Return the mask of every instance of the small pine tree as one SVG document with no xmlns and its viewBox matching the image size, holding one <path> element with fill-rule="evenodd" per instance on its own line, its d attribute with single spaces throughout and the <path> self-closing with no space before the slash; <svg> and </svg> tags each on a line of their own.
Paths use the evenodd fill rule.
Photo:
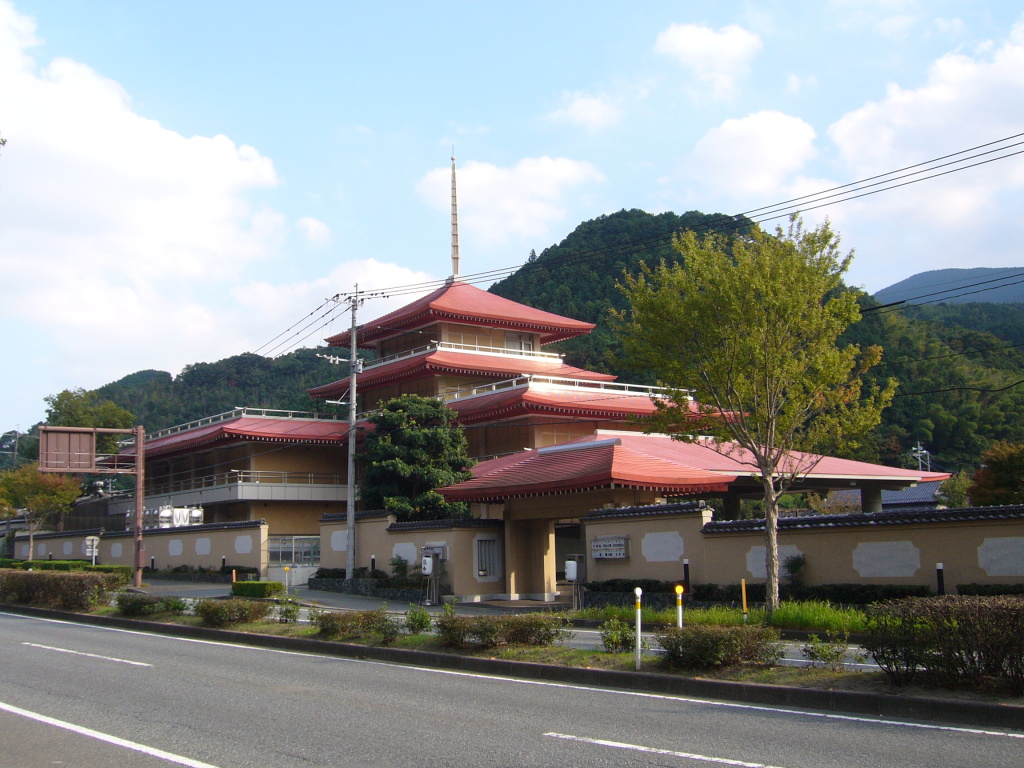
<svg viewBox="0 0 1024 768">
<path fill-rule="evenodd" d="M 464 518 L 469 517 L 469 507 L 463 502 L 448 502 L 435 490 L 470 478 L 469 468 L 475 463 L 468 457 L 468 444 L 454 412 L 444 404 L 432 398 L 413 395 L 404 395 L 382 403 L 380 411 L 370 418 L 375 430 L 368 435 L 359 459 L 366 468 L 360 494 L 367 509 L 386 509 L 402 520 L 422 520 Z"/>
</svg>

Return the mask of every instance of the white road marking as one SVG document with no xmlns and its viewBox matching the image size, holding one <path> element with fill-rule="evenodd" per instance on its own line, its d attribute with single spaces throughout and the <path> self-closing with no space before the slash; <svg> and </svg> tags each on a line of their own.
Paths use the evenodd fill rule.
<svg viewBox="0 0 1024 768">
<path fill-rule="evenodd" d="M 942 725 L 776 707 L 688 697 L 680 695 L 659 694 L 572 684 L 514 678 L 498 675 L 432 668 L 413 665 L 344 657 L 318 653 L 282 650 L 242 644 L 180 637 L 67 621 L 0 612 L 1 615 L 30 619 L 142 636 L 151 638 L 156 637 L 183 642 L 218 646 L 262 652 L 352 663 L 390 667 L 460 677 L 483 679 L 509 683 L 659 700 L 677 701 L 711 707 L 793 715 L 821 719 L 884 725 L 925 730 L 931 730 L 1010 738 L 1024 740 L 1024 732 L 988 730 L 949 725 Z"/>
<path fill-rule="evenodd" d="M 686 759 L 747 768 L 780 768 L 778 767 L 760 763 L 756 763 L 684 752 L 662 749 L 600 739 L 595 739 L 551 732 L 543 735 L 560 739 L 652 754 L 680 757 Z"/>
<path fill-rule="evenodd" d="M 83 656 L 132 665 L 144 667 L 152 667 L 151 664 L 94 654 L 84 652 L 27 642 L 23 642 L 22 645 L 43 649 L 64 653 Z"/>
<path fill-rule="evenodd" d="M 119 746 L 191 768 L 218 768 L 217 766 L 151 747 L 43 715 L 0 702 L 0 710 L 5 711 L 43 723 L 67 730 L 114 745 Z"/>
</svg>

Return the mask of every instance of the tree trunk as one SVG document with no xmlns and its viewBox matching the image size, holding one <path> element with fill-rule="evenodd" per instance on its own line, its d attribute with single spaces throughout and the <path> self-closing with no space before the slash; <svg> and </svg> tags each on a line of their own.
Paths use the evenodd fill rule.
<svg viewBox="0 0 1024 768">
<path fill-rule="evenodd" d="M 765 622 L 770 623 L 772 615 L 779 604 L 779 561 L 777 532 L 778 510 L 778 493 L 771 481 L 765 480 L 765 541 L 766 573 L 767 577 L 765 601 Z"/>
</svg>

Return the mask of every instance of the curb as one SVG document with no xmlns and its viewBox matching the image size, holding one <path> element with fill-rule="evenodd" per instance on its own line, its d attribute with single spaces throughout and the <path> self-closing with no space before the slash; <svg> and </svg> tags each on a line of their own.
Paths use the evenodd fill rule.
<svg viewBox="0 0 1024 768">
<path fill-rule="evenodd" d="M 715 699 L 753 705 L 800 708 L 835 713 L 1020 730 L 1024 724 L 1024 706 L 848 691 L 820 690 L 681 677 L 652 673 L 578 668 L 402 649 L 366 646 L 311 639 L 270 636 L 207 628 L 167 624 L 114 617 L 78 614 L 48 609 L 0 604 L 0 611 L 42 618 L 51 618 L 97 626 L 139 630 L 163 635 L 230 642 L 250 646 L 312 653 L 507 677 L 654 693 Z"/>
</svg>

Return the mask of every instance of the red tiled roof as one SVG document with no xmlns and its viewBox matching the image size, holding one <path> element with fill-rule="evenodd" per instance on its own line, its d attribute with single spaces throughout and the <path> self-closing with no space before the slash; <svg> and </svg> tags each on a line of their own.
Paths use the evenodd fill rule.
<svg viewBox="0 0 1024 768">
<path fill-rule="evenodd" d="M 557 359 L 476 354 L 445 350 L 434 350 L 421 355 L 373 367 L 358 375 L 357 384 L 360 391 L 366 391 L 370 388 L 412 379 L 431 374 L 444 374 L 489 377 L 499 380 L 531 374 L 596 381 L 614 381 L 616 376 L 594 372 L 567 365 Z M 346 378 L 308 390 L 310 396 L 320 398 L 336 396 L 348 389 L 350 380 Z"/>
<path fill-rule="evenodd" d="M 663 436 L 621 432 L 612 438 L 605 432 L 566 442 L 555 448 L 527 451 L 476 465 L 471 480 L 440 490 L 449 500 L 494 501 L 510 497 L 603 487 L 612 484 L 656 490 L 671 494 L 723 492 L 727 486 L 742 476 L 750 477 L 758 473 L 748 454 L 737 447 L 730 453 L 714 449 L 709 442 L 685 443 Z M 929 473 L 823 456 L 806 474 L 807 479 L 850 481 L 878 481 L 905 484 L 942 477 L 941 473 Z M 811 454 L 796 454 L 796 460 L 809 462 L 818 457 Z"/>
<path fill-rule="evenodd" d="M 476 423 L 537 413 L 571 415 L 578 418 L 621 419 L 652 414 L 655 408 L 651 398 L 645 394 L 619 392 L 597 388 L 582 387 L 575 389 L 531 385 L 527 387 L 508 388 L 491 393 L 447 401 L 448 405 L 458 413 L 462 423 Z"/>
<path fill-rule="evenodd" d="M 441 320 L 541 333 L 541 344 L 548 344 L 591 332 L 595 325 L 540 310 L 503 298 L 463 282 L 453 282 L 395 311 L 360 326 L 356 334 L 359 346 L 367 347 L 377 340 Z M 349 347 L 350 332 L 346 331 L 326 339 L 330 346 Z"/>
<path fill-rule="evenodd" d="M 620 486 L 673 494 L 722 493 L 736 477 L 679 465 L 653 456 L 624 444 L 617 438 L 593 440 L 525 452 L 484 462 L 473 468 L 473 477 L 469 480 L 439 490 L 450 501 L 494 501 L 517 496 L 526 496 Z"/>
<path fill-rule="evenodd" d="M 234 442 L 248 441 L 317 444 L 338 444 L 346 440 L 347 422 L 338 421 L 245 417 L 183 431 L 146 441 L 146 458 L 189 451 L 199 448 Z M 126 452 L 135 452 L 133 448 Z"/>
</svg>

